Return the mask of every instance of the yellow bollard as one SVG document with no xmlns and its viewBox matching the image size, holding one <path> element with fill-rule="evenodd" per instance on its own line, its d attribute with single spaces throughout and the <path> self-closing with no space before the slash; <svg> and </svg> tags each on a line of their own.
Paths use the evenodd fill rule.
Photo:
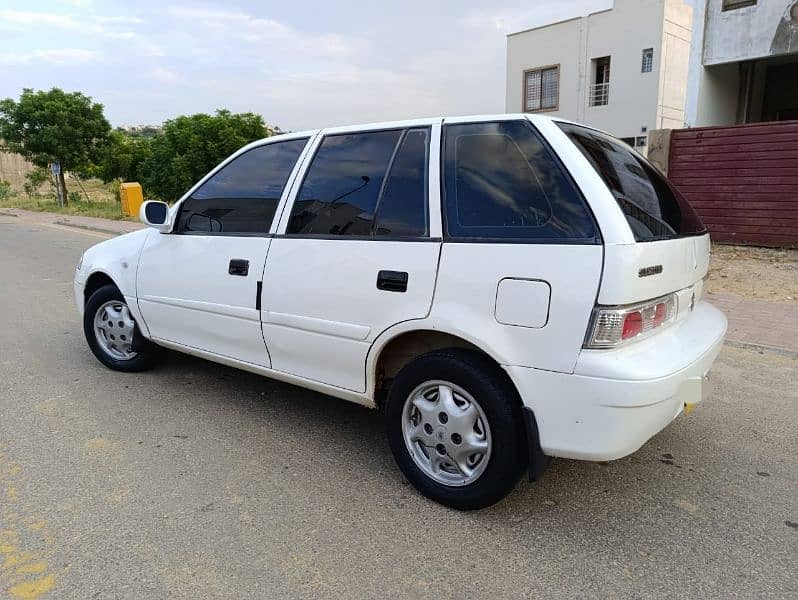
<svg viewBox="0 0 798 600">
<path fill-rule="evenodd" d="M 141 184 L 134 182 L 129 182 L 120 184 L 120 196 L 122 211 L 124 215 L 129 217 L 138 216 L 139 210 L 143 202 L 143 194 Z"/>
</svg>

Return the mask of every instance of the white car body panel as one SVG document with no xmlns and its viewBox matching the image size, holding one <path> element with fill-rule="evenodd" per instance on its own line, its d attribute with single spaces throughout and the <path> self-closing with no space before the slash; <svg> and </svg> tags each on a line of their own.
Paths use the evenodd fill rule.
<svg viewBox="0 0 798 600">
<path fill-rule="evenodd" d="M 634 452 L 681 413 L 686 405 L 698 404 L 707 393 L 705 377 L 721 348 L 726 328 L 726 320 L 722 313 L 706 302 L 700 302 L 687 318 L 652 337 L 614 350 L 586 350 L 581 353 L 573 375 L 531 368 L 507 367 L 507 371 L 517 387 L 525 404 L 533 410 L 538 424 L 542 450 L 547 455 L 586 460 L 614 460 Z"/>
<path fill-rule="evenodd" d="M 602 246 L 596 245 L 444 243 L 431 319 L 446 330 L 459 333 L 467 329 L 471 336 L 480 341 L 479 347 L 490 347 L 492 357 L 502 365 L 534 366 L 541 369 L 572 372 L 580 351 L 598 290 L 602 260 Z M 504 278 L 533 279 L 546 282 L 551 287 L 551 298 L 547 325 L 541 328 L 504 325 L 494 318 L 498 285 Z M 524 311 L 523 307 L 507 307 L 512 312 Z"/>
<path fill-rule="evenodd" d="M 141 313 L 154 341 L 168 341 L 216 353 L 232 358 L 269 367 L 270 361 L 260 328 L 260 311 L 256 310 L 257 281 L 261 279 L 270 239 L 261 237 L 239 237 L 191 235 L 168 235 L 156 234 L 148 238 L 141 255 L 138 279 L 138 300 Z M 249 260 L 248 276 L 229 275 L 228 270 L 231 259 Z"/>
<path fill-rule="evenodd" d="M 110 278 L 117 286 L 125 298 L 132 316 L 139 324 L 140 329 L 145 336 L 150 337 L 138 307 L 136 291 L 136 281 L 139 259 L 146 240 L 152 235 L 158 235 L 154 230 L 149 228 L 140 230 L 107 240 L 93 246 L 86 251 L 81 260 L 81 268 L 76 271 L 74 282 L 74 291 L 76 303 L 82 317 L 84 306 L 84 288 L 91 275 L 102 274 Z"/>
<path fill-rule="evenodd" d="M 75 279 L 76 301 L 82 311 L 84 286 L 93 273 L 104 273 L 118 285 L 144 335 L 167 347 L 369 406 L 375 406 L 376 369 L 381 351 L 401 334 L 416 331 L 444 332 L 477 346 L 506 370 L 525 405 L 533 410 L 545 454 L 593 460 L 615 459 L 634 451 L 705 393 L 704 378 L 721 347 L 726 325 L 723 315 L 703 300 L 703 282 L 709 263 L 709 235 L 637 244 L 619 206 L 597 172 L 552 119 L 540 115 L 501 115 L 416 120 L 301 132 L 255 142 L 235 153 L 190 189 L 170 211 L 173 222 L 180 203 L 223 166 L 254 145 L 306 136 L 310 140 L 291 173 L 268 234 L 260 237 L 159 234 L 151 229 L 107 241 L 87 251 Z M 601 244 L 494 243 L 442 241 L 440 136 L 445 124 L 527 119 L 545 139 L 581 191 L 601 231 Z M 429 239 L 421 241 L 326 239 L 284 236 L 301 179 L 323 135 L 412 126 L 431 127 L 429 174 Z M 594 306 L 638 302 L 671 293 L 679 298 L 676 320 L 646 339 L 611 350 L 584 350 L 583 344 Z M 375 283 L 379 270 L 408 271 L 409 281 L 406 294 L 377 290 Z M 250 260 L 248 277 L 230 277 L 226 268 L 233 257 Z M 638 270 L 661 265 L 662 273 L 641 277 Z M 260 312 L 255 307 L 257 281 L 263 281 Z"/>
<path fill-rule="evenodd" d="M 600 304 L 610 305 L 630 303 L 644 299 L 656 298 L 665 294 L 691 286 L 706 276 L 709 268 L 710 252 L 710 238 L 706 235 L 634 244 L 606 246 L 605 250 L 606 256 L 601 289 L 598 300 Z M 661 273 L 654 276 L 639 276 L 640 269 L 655 266 L 661 267 Z"/>
<path fill-rule="evenodd" d="M 432 302 L 440 243 L 422 242 L 312 239 L 308 238 L 275 238 L 272 242 L 264 276 L 263 297 L 263 332 L 275 369 L 355 391 L 365 392 L 366 384 L 362 368 L 372 341 L 382 331 L 399 322 L 426 317 Z M 409 276 L 407 292 L 401 293 L 380 290 L 375 286 L 379 270 L 406 271 Z"/>
</svg>

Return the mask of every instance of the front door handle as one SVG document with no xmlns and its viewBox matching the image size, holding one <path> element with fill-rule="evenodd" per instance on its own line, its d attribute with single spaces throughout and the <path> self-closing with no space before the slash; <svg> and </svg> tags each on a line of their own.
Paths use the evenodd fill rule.
<svg viewBox="0 0 798 600">
<path fill-rule="evenodd" d="M 229 267 L 228 272 L 230 275 L 243 276 L 248 276 L 249 261 L 242 259 L 231 259 L 229 263 Z"/>
<path fill-rule="evenodd" d="M 408 273 L 404 272 L 384 270 L 378 272 L 377 283 L 377 288 L 381 290 L 396 292 L 406 292 L 408 281 Z"/>
</svg>

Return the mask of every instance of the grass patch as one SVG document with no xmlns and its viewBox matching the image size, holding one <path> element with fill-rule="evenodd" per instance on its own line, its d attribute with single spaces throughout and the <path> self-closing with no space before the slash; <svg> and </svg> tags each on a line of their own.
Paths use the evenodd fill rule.
<svg viewBox="0 0 798 600">
<path fill-rule="evenodd" d="M 4 200 L 0 200 L 0 208 L 16 208 L 33 211 L 104 218 L 118 220 L 132 220 L 122 215 L 120 203 L 113 201 L 88 202 L 84 199 L 78 202 L 70 202 L 68 206 L 61 207 L 55 199 L 49 198 L 32 198 L 16 195 Z"/>
<path fill-rule="evenodd" d="M 88 180 L 83 182 L 83 188 L 74 180 L 68 180 L 69 193 L 73 198 L 66 207 L 61 207 L 52 193 L 30 197 L 24 194 L 16 193 L 5 199 L 0 199 L 0 208 L 17 208 L 25 210 L 71 215 L 94 217 L 117 220 L 137 220 L 133 218 L 124 216 L 121 211 L 121 204 L 118 200 L 112 186 L 97 180 Z M 75 193 L 79 193 L 81 200 L 75 200 Z"/>
</svg>

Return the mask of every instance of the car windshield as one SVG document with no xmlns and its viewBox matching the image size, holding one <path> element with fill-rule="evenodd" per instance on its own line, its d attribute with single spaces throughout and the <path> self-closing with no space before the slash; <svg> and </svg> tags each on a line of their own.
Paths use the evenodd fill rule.
<svg viewBox="0 0 798 600">
<path fill-rule="evenodd" d="M 655 167 L 620 140 L 592 129 L 567 123 L 557 123 L 583 153 L 604 181 L 614 196 L 638 242 L 659 240 L 706 233 L 706 229 L 701 220 L 686 200 Z"/>
</svg>

